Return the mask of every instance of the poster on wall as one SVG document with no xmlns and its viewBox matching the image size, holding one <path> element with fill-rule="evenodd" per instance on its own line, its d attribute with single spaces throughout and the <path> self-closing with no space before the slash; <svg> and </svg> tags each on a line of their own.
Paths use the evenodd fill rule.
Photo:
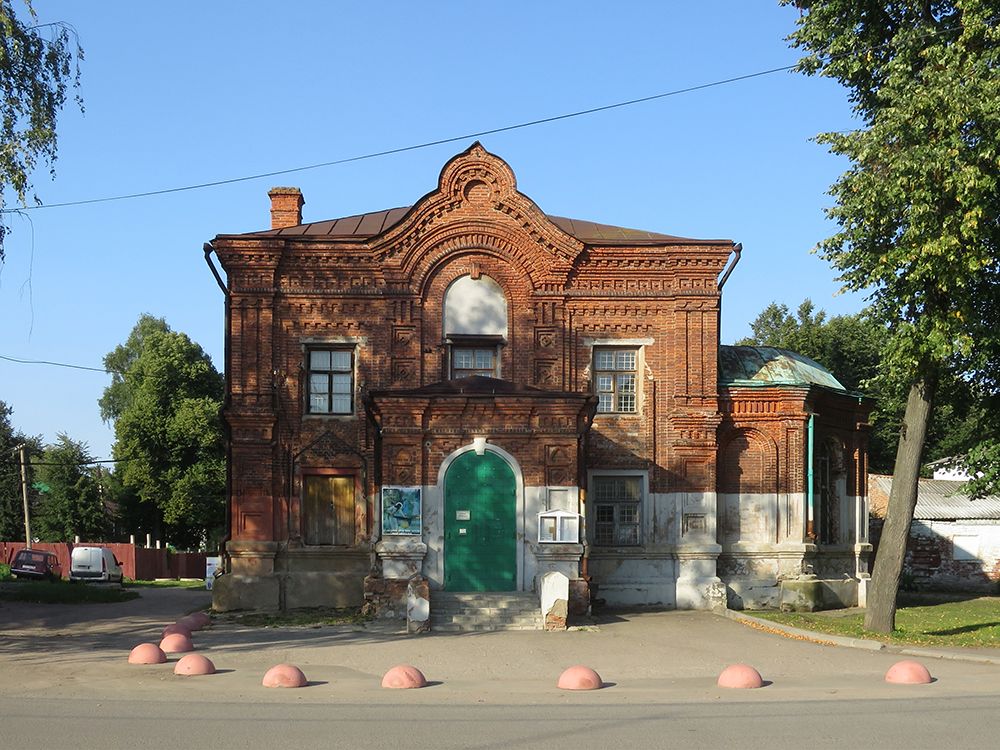
<svg viewBox="0 0 1000 750">
<path fill-rule="evenodd" d="M 414 535 L 419 536 L 421 532 L 421 487 L 382 486 L 382 532 L 386 535 Z"/>
</svg>

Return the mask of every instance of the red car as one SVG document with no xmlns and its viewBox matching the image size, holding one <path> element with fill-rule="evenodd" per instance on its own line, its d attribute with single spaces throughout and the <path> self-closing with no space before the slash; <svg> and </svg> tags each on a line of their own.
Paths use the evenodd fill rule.
<svg viewBox="0 0 1000 750">
<path fill-rule="evenodd" d="M 47 579 L 54 582 L 60 580 L 62 576 L 62 570 L 57 556 L 50 552 L 36 550 L 22 549 L 17 552 L 11 566 L 11 573 L 18 578 Z"/>
</svg>

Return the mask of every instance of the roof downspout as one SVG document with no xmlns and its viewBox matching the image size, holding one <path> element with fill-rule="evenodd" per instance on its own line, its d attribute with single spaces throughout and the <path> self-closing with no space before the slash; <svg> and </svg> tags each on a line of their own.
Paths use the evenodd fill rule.
<svg viewBox="0 0 1000 750">
<path fill-rule="evenodd" d="M 231 318 L 230 293 L 218 270 L 210 257 L 211 253 L 215 252 L 214 244 L 207 242 L 203 246 L 205 260 L 224 296 L 225 302 L 224 370 L 225 390 L 222 412 L 229 406 L 230 390 L 230 370 L 229 366 L 231 341 Z M 232 496 L 231 461 L 231 443 L 228 422 L 222 418 L 226 447 L 226 521 L 225 534 L 221 541 L 221 555 L 223 559 L 223 571 L 230 572 L 230 560 L 227 550 L 227 545 L 231 538 L 232 530 L 230 500 Z"/>
<path fill-rule="evenodd" d="M 721 292 L 726 282 L 740 260 L 743 247 L 741 243 L 736 243 L 733 248 L 734 257 L 731 264 L 727 267 L 718 283 L 717 288 Z"/>
<path fill-rule="evenodd" d="M 815 539 L 815 508 L 814 485 L 814 448 L 815 414 L 810 412 L 809 416 L 807 432 L 807 510 L 806 533 L 807 538 Z"/>
</svg>

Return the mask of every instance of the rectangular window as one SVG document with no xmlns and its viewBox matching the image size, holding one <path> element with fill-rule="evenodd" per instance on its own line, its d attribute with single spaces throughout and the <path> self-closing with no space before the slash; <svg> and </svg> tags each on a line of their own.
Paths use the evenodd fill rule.
<svg viewBox="0 0 1000 750">
<path fill-rule="evenodd" d="M 497 377 L 497 348 L 469 347 L 463 347 L 451 346 L 451 378 L 455 379 L 478 375 L 489 377 Z"/>
<path fill-rule="evenodd" d="M 303 541 L 309 545 L 355 545 L 355 478 L 351 476 L 330 476 L 306 475 L 303 481 L 303 500 L 302 509 Z"/>
<path fill-rule="evenodd" d="M 637 409 L 636 391 L 637 381 L 637 348 L 620 348 L 594 347 L 594 381 L 596 393 L 599 399 L 598 406 L 598 413 L 635 413 Z"/>
<path fill-rule="evenodd" d="M 307 351 L 308 365 L 307 383 L 308 391 L 308 414 L 352 414 L 354 403 L 354 350 L 347 348 L 336 349 L 311 349 Z"/>
<path fill-rule="evenodd" d="M 594 523 L 593 539 L 596 546 L 636 546 L 640 544 L 640 510 L 642 498 L 642 476 L 599 476 L 592 478 L 591 494 Z"/>
</svg>

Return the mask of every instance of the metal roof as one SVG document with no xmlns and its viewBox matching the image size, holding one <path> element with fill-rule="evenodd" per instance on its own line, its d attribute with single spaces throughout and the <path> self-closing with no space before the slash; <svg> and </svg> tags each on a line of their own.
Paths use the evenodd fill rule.
<svg viewBox="0 0 1000 750">
<path fill-rule="evenodd" d="M 252 236 L 303 237 L 325 239 L 337 241 L 363 241 L 387 231 L 401 220 L 412 207 L 398 207 L 385 210 L 282 228 L 229 236 Z M 577 219 L 547 215 L 548 219 L 566 233 L 584 243 L 594 245 L 658 245 L 675 243 L 692 244 L 711 244 L 731 242 L 730 240 L 711 240 L 688 238 L 603 224 Z"/>
<path fill-rule="evenodd" d="M 1000 520 L 1000 496 L 993 495 L 974 499 L 962 491 L 966 482 L 959 480 L 925 479 L 918 479 L 918 495 L 914 515 L 914 520 Z M 869 474 L 869 492 L 873 505 L 882 497 L 887 499 L 891 490 L 892 476 Z"/>
<path fill-rule="evenodd" d="M 806 357 L 790 351 L 771 347 L 737 346 L 719 345 L 719 386 L 810 385 L 818 385 L 841 391 L 847 390 L 831 373 L 818 363 Z"/>
</svg>

